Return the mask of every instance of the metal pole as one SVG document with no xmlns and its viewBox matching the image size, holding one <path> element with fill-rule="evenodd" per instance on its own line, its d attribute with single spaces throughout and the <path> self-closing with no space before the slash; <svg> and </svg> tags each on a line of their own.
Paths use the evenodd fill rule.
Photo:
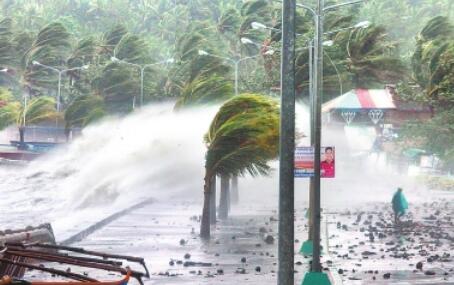
<svg viewBox="0 0 454 285">
<path fill-rule="evenodd" d="M 324 0 L 318 0 L 317 14 L 314 55 L 315 64 L 314 77 L 314 105 L 315 109 L 314 118 L 315 131 L 314 135 L 315 139 L 314 144 L 314 169 L 315 173 L 314 178 L 314 205 L 312 213 L 313 221 L 313 242 L 314 246 L 312 266 L 312 272 L 321 272 L 320 254 L 321 252 L 320 237 L 321 209 L 320 202 L 321 204 L 320 193 L 321 185 L 320 181 L 321 143 L 321 102 L 323 83 L 323 18 Z"/>
<path fill-rule="evenodd" d="M 23 124 L 24 130 L 26 125 L 26 120 L 27 104 L 27 96 L 25 92 L 24 93 L 24 104 L 23 119 Z"/>
<path fill-rule="evenodd" d="M 58 71 L 58 85 L 57 100 L 56 104 L 57 114 L 56 118 L 55 135 L 55 142 L 58 142 L 58 118 L 60 110 L 61 89 L 61 80 L 63 71 Z"/>
<path fill-rule="evenodd" d="M 238 87 L 239 83 L 238 81 L 239 79 L 239 66 L 240 60 L 237 61 L 236 60 L 234 65 L 235 71 L 235 95 L 236 97 L 239 93 L 239 85 Z"/>
<path fill-rule="evenodd" d="M 281 99 L 280 132 L 279 198 L 279 223 L 278 230 L 279 234 L 278 251 L 278 285 L 294 285 L 294 158 L 295 136 L 295 20 L 296 0 L 283 0 L 282 24 L 282 52 L 281 75 Z"/>
<path fill-rule="evenodd" d="M 58 74 L 58 85 L 57 100 L 56 104 L 57 110 L 57 112 L 60 112 L 60 103 L 61 89 L 61 85 L 62 71 L 59 71 Z"/>
<path fill-rule="evenodd" d="M 144 97 L 144 71 L 146 67 L 146 66 L 142 67 L 141 68 L 141 85 L 140 102 L 140 106 L 143 107 Z"/>
<path fill-rule="evenodd" d="M 309 41 L 309 85 L 310 107 L 310 143 L 311 147 L 314 147 L 315 141 L 315 136 L 314 115 L 314 85 L 313 81 L 314 77 L 314 65 L 313 57 L 314 45 L 314 40 Z M 313 219 L 312 210 L 314 206 L 314 177 L 310 177 L 309 186 L 309 223 L 308 240 L 313 241 Z"/>
</svg>

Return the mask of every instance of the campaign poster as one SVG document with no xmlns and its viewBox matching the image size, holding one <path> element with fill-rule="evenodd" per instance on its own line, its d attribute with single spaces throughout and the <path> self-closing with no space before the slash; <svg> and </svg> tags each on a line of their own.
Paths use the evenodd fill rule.
<svg viewBox="0 0 454 285">
<path fill-rule="evenodd" d="M 335 149 L 336 148 L 328 146 L 330 147 L 322 147 L 321 150 L 321 163 L 320 167 L 321 175 L 322 178 L 334 178 L 335 176 Z"/>
<path fill-rule="evenodd" d="M 307 177 L 314 177 L 314 147 L 297 147 L 295 150 L 295 155 L 294 176 L 298 178 Z M 321 147 L 321 160 L 320 169 L 322 178 L 335 178 L 335 148 L 330 146 L 326 147 Z"/>
<path fill-rule="evenodd" d="M 304 177 L 310 177 L 314 176 L 314 148 L 312 147 L 297 147 L 295 150 L 295 159 L 294 172 L 294 176 L 299 178 Z"/>
</svg>

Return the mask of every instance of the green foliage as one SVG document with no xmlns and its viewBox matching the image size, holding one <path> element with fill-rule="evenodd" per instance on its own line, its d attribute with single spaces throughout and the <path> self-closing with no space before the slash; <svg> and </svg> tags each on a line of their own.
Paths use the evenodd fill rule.
<svg viewBox="0 0 454 285">
<path fill-rule="evenodd" d="M 454 180 L 452 177 L 442 176 L 432 176 L 428 175 L 422 176 L 422 175 L 417 177 L 417 180 L 421 183 L 425 185 L 429 189 L 433 190 L 454 191 Z"/>
<path fill-rule="evenodd" d="M 64 117 L 66 122 L 66 128 L 79 127 L 84 127 L 93 122 L 103 117 L 106 113 L 103 100 L 100 96 L 85 95 L 77 98 L 71 103 L 65 111 Z"/>
<path fill-rule="evenodd" d="M 277 157 L 278 153 L 279 121 L 279 110 L 277 102 L 267 97 L 256 94 L 242 94 L 235 97 L 228 101 L 222 106 L 213 120 L 205 139 L 208 147 L 206 158 L 206 177 L 210 177 L 217 174 L 232 175 L 236 175 L 248 173 L 252 175 L 267 174 L 270 168 L 267 164 L 268 161 Z"/>
<path fill-rule="evenodd" d="M 418 36 L 415 52 L 412 57 L 412 65 L 414 78 L 424 91 L 429 102 L 434 106 L 449 108 L 454 105 L 454 81 L 452 78 L 453 74 L 454 46 L 454 42 L 452 39 L 454 35 L 454 26 L 450 24 L 447 18 L 443 17 L 435 17 L 429 21 Z"/>
<path fill-rule="evenodd" d="M 17 120 L 21 113 L 20 108 L 21 108 L 20 103 L 16 102 L 12 102 L 2 106 L 0 104 L 0 130 L 9 126 L 17 122 Z"/>
<path fill-rule="evenodd" d="M 13 44 L 12 39 L 13 34 L 12 31 L 12 19 L 6 18 L 0 21 L 0 66 L 9 67 L 14 67 L 18 63 Z"/>
<path fill-rule="evenodd" d="M 147 63 L 149 56 L 149 52 L 148 47 L 146 41 L 142 38 L 136 35 L 130 34 L 125 34 L 122 38 L 116 47 L 116 57 L 131 63 L 138 63 L 142 64 Z"/>
<path fill-rule="evenodd" d="M 424 149 L 436 154 L 448 162 L 454 161 L 454 148 L 451 142 L 454 138 L 454 114 L 453 110 L 454 104 L 454 41 L 451 39 L 454 34 L 454 28 L 445 17 L 435 17 L 429 21 L 418 36 L 416 48 L 412 58 L 412 64 L 414 77 L 420 88 L 411 93 L 410 99 L 428 103 L 432 108 L 434 116 L 431 120 L 425 122 L 411 123 L 406 126 L 403 133 L 405 138 L 409 138 Z"/>
<path fill-rule="evenodd" d="M 40 66 L 33 65 L 34 60 L 46 65 L 58 68 L 64 65 L 71 49 L 71 36 L 63 25 L 57 22 L 55 22 L 44 27 L 38 34 L 31 47 L 24 55 L 24 65 L 26 68 L 24 75 L 23 75 L 25 83 L 30 90 L 34 90 L 42 92 L 46 89 L 56 89 L 57 81 L 58 77 L 55 71 L 50 70 Z"/>
<path fill-rule="evenodd" d="M 186 85 L 185 86 L 182 91 L 182 95 L 181 96 L 176 103 L 175 108 L 179 108 L 184 107 L 218 103 L 224 101 L 230 97 L 233 96 L 234 92 L 233 85 L 231 81 L 227 80 L 223 77 L 216 75 L 212 75 L 210 76 L 199 76 Z"/>
<path fill-rule="evenodd" d="M 0 99 L 1 100 L 5 100 L 7 104 L 0 104 L 0 129 L 7 127 L 15 123 L 18 126 L 23 126 L 24 123 L 29 124 L 35 124 L 50 120 L 56 118 L 57 114 L 55 110 L 55 101 L 52 97 L 42 96 L 41 97 L 37 97 L 30 100 L 25 107 L 19 102 L 15 101 L 7 101 L 10 99 Z M 2 97 L 7 98 L 10 96 L 8 95 L 1 95 Z"/>
<path fill-rule="evenodd" d="M 46 96 L 42 96 L 33 98 L 28 102 L 26 107 L 21 109 L 21 115 L 18 119 L 20 125 L 23 125 L 24 111 L 25 113 L 25 123 L 30 124 L 35 124 L 55 119 L 55 118 L 60 115 L 56 113 L 55 107 L 56 103 L 54 98 Z"/>
<path fill-rule="evenodd" d="M 358 28 L 348 32 L 343 35 L 343 41 L 346 37 L 346 47 L 348 56 L 347 65 L 349 70 L 353 76 L 353 81 L 356 87 L 370 87 L 370 85 L 377 82 L 384 83 L 396 83 L 404 78 L 406 71 L 406 67 L 402 61 L 398 57 L 395 44 L 386 40 L 386 30 L 382 27 L 371 26 L 367 28 Z"/>
<path fill-rule="evenodd" d="M 419 122 L 411 123 L 406 125 L 402 133 L 404 138 L 407 138 L 414 142 L 418 142 L 419 146 L 426 150 L 439 156 L 447 161 L 454 161 L 454 149 L 452 142 L 454 139 L 454 114 L 451 110 L 438 113 L 435 117 L 428 121 L 423 123 Z"/>
<path fill-rule="evenodd" d="M 111 63 L 105 66 L 99 78 L 95 79 L 95 87 L 98 93 L 104 98 L 107 110 L 111 112 L 127 113 L 132 110 L 133 105 L 138 99 L 140 84 L 137 74 L 137 70 L 123 64 L 117 63 Z"/>
</svg>

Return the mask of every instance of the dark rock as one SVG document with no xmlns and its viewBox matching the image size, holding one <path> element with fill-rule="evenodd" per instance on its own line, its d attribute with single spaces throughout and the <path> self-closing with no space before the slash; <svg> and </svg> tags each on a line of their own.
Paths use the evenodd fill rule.
<svg viewBox="0 0 454 285">
<path fill-rule="evenodd" d="M 266 228 L 264 227 L 260 227 L 259 229 L 259 233 L 267 233 L 268 232 Z"/>
<path fill-rule="evenodd" d="M 190 259 L 191 257 L 192 256 L 188 253 L 187 252 L 184 256 L 184 259 Z"/>
<path fill-rule="evenodd" d="M 244 268 L 237 268 L 237 271 L 236 269 L 235 273 L 240 274 L 246 274 L 246 269 Z"/>
<path fill-rule="evenodd" d="M 255 268 L 256 273 L 257 272 L 261 272 L 261 268 L 262 267 L 258 266 L 256 267 Z"/>
<path fill-rule="evenodd" d="M 416 268 L 419 270 L 422 270 L 423 268 L 423 264 L 421 261 L 416 264 Z"/>
<path fill-rule="evenodd" d="M 267 235 L 265 238 L 265 243 L 269 244 L 273 244 L 274 242 L 274 237 L 270 235 Z"/>
<path fill-rule="evenodd" d="M 170 266 L 174 266 L 175 264 L 175 263 L 172 259 L 169 263 Z"/>
<path fill-rule="evenodd" d="M 246 263 L 246 257 L 242 257 L 241 260 L 242 263 Z"/>
<path fill-rule="evenodd" d="M 217 269 L 217 274 L 221 275 L 225 274 L 224 273 L 223 269 Z"/>
<path fill-rule="evenodd" d="M 211 263 L 199 262 L 185 261 L 183 265 L 185 267 L 190 267 L 194 266 L 203 267 L 210 267 L 214 264 Z"/>
<path fill-rule="evenodd" d="M 423 273 L 426 275 L 435 275 L 436 273 L 435 272 L 431 270 L 428 270 Z"/>
<path fill-rule="evenodd" d="M 181 246 L 184 246 L 186 243 L 187 242 L 183 239 L 181 239 L 179 243 L 180 243 Z"/>
<path fill-rule="evenodd" d="M 383 276 L 384 279 L 390 279 L 391 275 L 391 273 L 385 273 Z"/>
<path fill-rule="evenodd" d="M 338 269 L 338 274 L 342 274 L 340 275 L 344 274 L 344 270 L 342 269 Z"/>
</svg>

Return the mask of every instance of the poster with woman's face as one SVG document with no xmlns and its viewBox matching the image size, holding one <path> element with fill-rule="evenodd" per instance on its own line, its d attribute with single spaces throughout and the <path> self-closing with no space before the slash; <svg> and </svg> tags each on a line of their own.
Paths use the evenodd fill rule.
<svg viewBox="0 0 454 285">
<path fill-rule="evenodd" d="M 322 178 L 334 178 L 335 176 L 335 148 L 333 147 L 322 147 L 321 150 L 321 165 L 320 169 Z"/>
</svg>

